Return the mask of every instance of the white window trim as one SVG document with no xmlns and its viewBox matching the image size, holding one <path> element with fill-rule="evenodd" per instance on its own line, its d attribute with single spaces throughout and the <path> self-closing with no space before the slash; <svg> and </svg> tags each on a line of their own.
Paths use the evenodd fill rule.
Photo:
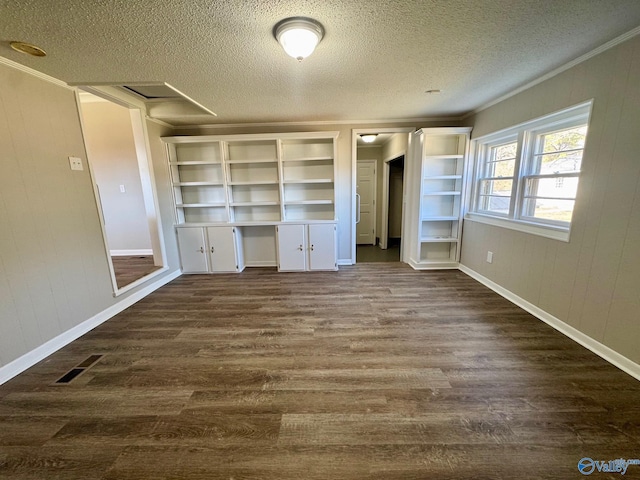
<svg viewBox="0 0 640 480">
<path fill-rule="evenodd" d="M 471 145 L 472 157 L 474 161 L 471 210 L 465 215 L 466 219 L 481 223 L 523 232 L 566 242 L 570 240 L 571 225 L 554 225 L 550 223 L 539 223 L 532 219 L 517 218 L 518 213 L 521 209 L 524 185 L 522 160 L 530 153 L 521 150 L 530 146 L 530 142 L 523 141 L 525 136 L 541 129 L 545 130 L 577 120 L 585 120 L 589 123 L 593 103 L 593 99 L 575 106 L 480 137 L 472 140 Z M 506 142 L 517 138 L 518 143 L 514 183 L 515 193 L 512 193 L 509 211 L 508 215 L 479 210 L 479 179 L 482 177 L 486 154 L 490 146 Z"/>
</svg>

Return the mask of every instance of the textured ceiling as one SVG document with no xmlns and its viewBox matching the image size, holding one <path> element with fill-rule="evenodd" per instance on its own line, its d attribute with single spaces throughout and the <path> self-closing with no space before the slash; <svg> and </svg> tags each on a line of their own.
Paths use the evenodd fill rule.
<svg viewBox="0 0 640 480">
<path fill-rule="evenodd" d="M 313 0 L 305 1 L 269 0 L 223 1 L 205 0 L 3 0 L 0 4 L 0 55 L 62 80 L 73 83 L 165 81 L 219 115 L 208 122 L 223 123 L 330 120 L 367 120 L 456 116 L 472 110 L 560 66 L 640 25 L 640 0 Z M 282 18 L 299 15 L 313 17 L 323 24 L 327 33 L 315 53 L 300 64 L 286 55 L 272 36 L 273 25 Z M 9 49 L 10 40 L 30 41 L 48 52 L 45 58 L 32 58 Z M 442 95 L 425 95 L 425 89 L 442 89 Z"/>
</svg>

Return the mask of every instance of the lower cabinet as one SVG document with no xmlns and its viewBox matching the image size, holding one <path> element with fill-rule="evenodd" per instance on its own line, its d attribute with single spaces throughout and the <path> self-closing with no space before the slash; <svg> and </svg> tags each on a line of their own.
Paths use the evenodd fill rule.
<svg viewBox="0 0 640 480">
<path fill-rule="evenodd" d="M 336 241 L 336 224 L 282 224 L 277 226 L 278 271 L 333 270 L 337 270 Z"/>
<path fill-rule="evenodd" d="M 241 235 L 237 227 L 227 226 L 215 226 L 211 227 L 186 227 L 177 229 L 178 240 L 182 269 L 184 273 L 206 273 L 239 272 L 244 269 L 244 265 L 241 244 Z"/>
</svg>

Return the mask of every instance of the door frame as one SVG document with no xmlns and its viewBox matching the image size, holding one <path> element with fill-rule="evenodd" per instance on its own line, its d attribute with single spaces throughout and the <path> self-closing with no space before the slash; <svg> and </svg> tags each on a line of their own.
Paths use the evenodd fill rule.
<svg viewBox="0 0 640 480">
<path fill-rule="evenodd" d="M 351 160 L 352 173 L 351 190 L 351 242 L 352 246 L 351 253 L 351 263 L 356 264 L 356 219 L 357 213 L 356 209 L 357 205 L 356 194 L 357 156 L 357 139 L 359 135 L 368 133 L 387 134 L 404 133 L 408 134 L 407 146 L 405 150 L 405 172 L 407 168 L 407 162 L 410 160 L 407 154 L 410 150 L 411 134 L 416 131 L 416 127 L 379 127 L 377 128 L 358 128 L 352 129 L 352 136 L 351 141 L 352 145 Z M 405 220 L 408 217 L 405 215 L 407 199 L 407 177 L 405 174 L 403 188 L 404 202 L 402 226 L 402 237 L 406 239 L 406 234 L 408 230 Z M 401 242 L 400 261 L 408 263 L 409 259 L 405 257 L 405 253 L 404 244 L 407 242 Z"/>
<path fill-rule="evenodd" d="M 102 234 L 106 257 L 110 273 L 114 298 L 121 295 L 169 270 L 158 199 L 145 114 L 146 108 L 143 103 L 139 103 L 131 99 L 117 96 L 89 86 L 77 86 L 75 90 L 76 104 L 87 157 L 87 164 L 92 184 Z M 106 232 L 102 201 L 93 169 L 91 157 L 86 147 L 85 132 L 80 95 L 80 91 L 84 91 L 125 108 L 129 110 L 144 202 L 153 252 L 154 264 L 160 268 L 120 288 L 118 286 Z"/>
<path fill-rule="evenodd" d="M 378 177 L 377 160 L 375 159 L 356 159 L 356 163 L 373 163 L 374 167 L 373 182 L 373 204 L 375 205 L 373 219 L 373 240 L 372 245 L 375 245 L 378 231 L 377 226 L 377 211 L 378 207 L 377 202 L 377 175 Z M 357 191 L 357 168 L 356 170 L 356 193 Z M 357 243 L 357 237 L 356 240 Z"/>
</svg>

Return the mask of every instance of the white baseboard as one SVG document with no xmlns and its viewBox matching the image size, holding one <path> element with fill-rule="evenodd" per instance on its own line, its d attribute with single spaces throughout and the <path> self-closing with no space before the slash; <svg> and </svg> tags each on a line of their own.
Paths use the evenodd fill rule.
<svg viewBox="0 0 640 480">
<path fill-rule="evenodd" d="M 110 250 L 110 255 L 113 256 L 149 256 L 153 255 L 153 249 L 126 249 L 124 250 Z"/>
<path fill-rule="evenodd" d="M 55 352 L 116 315 L 145 297 L 154 291 L 173 280 L 182 274 L 179 270 L 168 275 L 127 297 L 115 304 L 39 346 L 4 366 L 0 368 L 0 385 L 26 370 Z"/>
<path fill-rule="evenodd" d="M 640 381 L 640 365 L 625 357 L 612 349 L 588 336 L 582 332 L 529 302 L 475 271 L 461 264 L 458 268 L 463 272 L 523 309 L 594 353 L 615 366 Z"/>
<path fill-rule="evenodd" d="M 444 270 L 459 269 L 459 263 L 452 264 L 451 262 L 431 263 L 424 263 L 415 261 L 415 259 L 410 258 L 408 264 L 415 270 Z"/>
<path fill-rule="evenodd" d="M 277 267 L 277 264 L 272 261 L 268 261 L 252 260 L 254 261 L 249 261 L 245 262 L 245 267 Z"/>
<path fill-rule="evenodd" d="M 338 258 L 337 263 L 339 266 L 349 266 L 354 264 L 353 260 L 351 259 L 339 259 Z"/>
</svg>

